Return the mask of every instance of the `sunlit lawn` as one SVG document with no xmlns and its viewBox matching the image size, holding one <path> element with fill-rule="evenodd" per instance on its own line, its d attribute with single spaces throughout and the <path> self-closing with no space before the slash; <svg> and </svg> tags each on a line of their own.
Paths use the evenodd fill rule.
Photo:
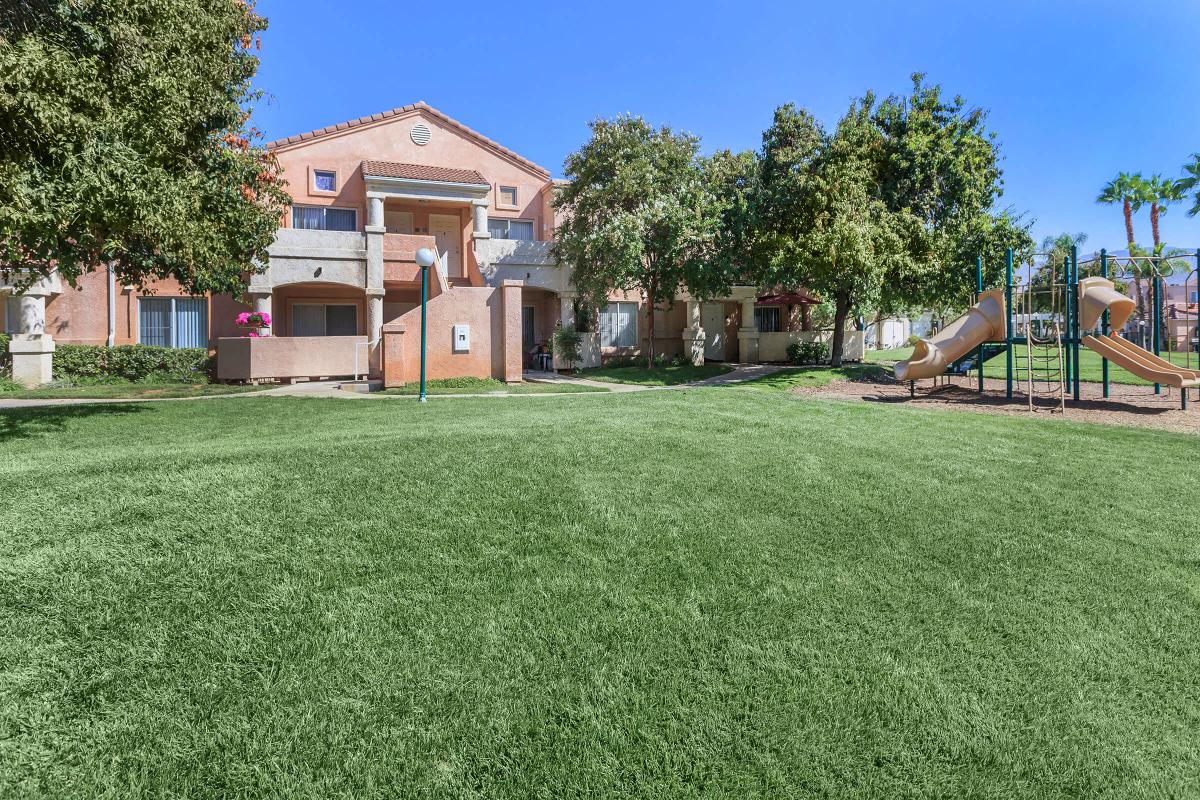
<svg viewBox="0 0 1200 800">
<path fill-rule="evenodd" d="M 679 797 L 1188 797 L 1200 794 L 1200 577 L 1194 501 L 1200 490 L 1195 437 L 1103 426 L 805 399 L 782 392 L 719 389 L 412 403 L 271 398 L 0 410 L 0 797 L 674 798 Z"/>
<path fill-rule="evenodd" d="M 644 366 L 606 366 L 582 370 L 578 373 L 579 377 L 604 382 L 653 386 L 677 385 L 699 381 L 732 371 L 733 367 L 722 363 L 707 363 L 703 365 L 679 364 L 648 368 Z"/>
</svg>

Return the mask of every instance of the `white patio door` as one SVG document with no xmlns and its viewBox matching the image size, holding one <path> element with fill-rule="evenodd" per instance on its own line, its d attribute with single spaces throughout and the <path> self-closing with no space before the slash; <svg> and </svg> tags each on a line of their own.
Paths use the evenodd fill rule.
<svg viewBox="0 0 1200 800">
<path fill-rule="evenodd" d="M 451 215 L 429 214 L 429 232 L 435 237 L 438 251 L 441 257 L 441 263 L 439 267 L 443 275 L 447 277 L 461 277 L 461 244 L 462 234 L 460 217 Z"/>
<path fill-rule="evenodd" d="M 705 346 L 704 350 L 705 358 L 709 360 L 722 361 L 726 360 L 726 333 L 725 326 L 726 320 L 723 303 L 703 303 L 702 308 L 701 324 L 705 335 Z"/>
</svg>

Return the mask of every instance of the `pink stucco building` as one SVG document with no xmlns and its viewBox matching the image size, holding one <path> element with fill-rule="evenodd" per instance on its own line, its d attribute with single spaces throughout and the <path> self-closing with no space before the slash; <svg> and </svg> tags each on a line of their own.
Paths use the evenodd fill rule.
<svg viewBox="0 0 1200 800">
<path fill-rule="evenodd" d="M 545 169 L 422 102 L 272 142 L 294 203 L 281 226 L 264 269 L 250 277 L 245 296 L 186 297 L 172 281 L 159 282 L 144 292 L 114 284 L 103 269 L 89 273 L 73 288 L 51 279 L 0 305 L 4 330 L 22 334 L 12 347 L 39 350 L 22 356 L 18 377 L 30 383 L 48 379 L 50 341 L 97 344 L 142 343 L 215 349 L 221 380 L 252 380 L 371 375 L 395 386 L 415 379 L 419 359 L 420 271 L 413 258 L 419 247 L 434 249 L 439 263 L 430 272 L 428 312 L 428 377 L 475 375 L 515 382 L 558 325 L 578 325 L 577 302 L 568 265 L 558 263 L 551 250 L 556 220 L 551 201 L 556 184 Z M 801 310 L 794 295 L 765 297 L 754 287 L 739 287 L 719 301 L 699 303 L 682 294 L 672 308 L 655 311 L 656 351 L 694 360 L 783 361 L 788 341 L 801 336 Z M 637 353 L 646 345 L 647 308 L 640 298 L 614 295 L 584 332 L 584 366 L 598 364 L 606 353 Z M 268 311 L 274 320 L 270 338 L 244 339 L 233 321 L 244 310 Z M 861 335 L 849 337 L 850 357 L 861 344 Z"/>
</svg>

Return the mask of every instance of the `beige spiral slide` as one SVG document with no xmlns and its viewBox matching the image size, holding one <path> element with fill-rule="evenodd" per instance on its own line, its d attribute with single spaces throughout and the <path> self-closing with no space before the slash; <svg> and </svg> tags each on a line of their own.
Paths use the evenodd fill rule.
<svg viewBox="0 0 1200 800">
<path fill-rule="evenodd" d="M 1182 389 L 1200 386 L 1200 370 L 1193 370 L 1177 365 L 1146 350 L 1121 337 L 1111 335 L 1083 336 L 1082 343 L 1109 361 L 1136 376 L 1151 382 Z M 1084 330 L 1094 328 L 1106 309 L 1109 313 L 1111 329 L 1121 329 L 1135 309 L 1135 300 L 1116 290 L 1112 281 L 1099 277 L 1089 277 L 1079 281 L 1080 307 L 1080 327 Z"/>
<path fill-rule="evenodd" d="M 984 292 L 980 295 L 979 301 L 964 314 L 933 336 L 918 342 L 910 359 L 897 363 L 893 369 L 898 380 L 911 381 L 940 375 L 955 361 L 986 342 L 1006 340 L 1006 324 L 1004 290 L 998 289 Z"/>
</svg>

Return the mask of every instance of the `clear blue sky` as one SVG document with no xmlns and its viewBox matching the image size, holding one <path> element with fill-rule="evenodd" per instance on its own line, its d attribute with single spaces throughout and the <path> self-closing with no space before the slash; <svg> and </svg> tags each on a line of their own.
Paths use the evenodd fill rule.
<svg viewBox="0 0 1200 800">
<path fill-rule="evenodd" d="M 273 97 L 255 111 L 256 122 L 272 139 L 423 100 L 560 175 L 564 156 L 585 141 L 587 120 L 628 112 L 702 136 L 703 150 L 756 148 L 776 106 L 790 101 L 806 107 L 827 123 L 834 123 L 851 98 L 871 88 L 881 94 L 906 91 L 913 70 L 988 111 L 1003 150 L 1006 190 L 1002 202 L 1035 218 L 1034 235 L 1085 231 L 1090 247 L 1124 248 L 1121 210 L 1092 202 L 1102 184 L 1120 170 L 1177 175 L 1188 154 L 1200 150 L 1200 1 L 1132 2 L 1102 0 L 875 0 L 813 3 L 619 2 L 400 3 L 393 0 L 260 0 L 258 9 L 269 17 L 258 84 Z M 1200 247 L 1200 220 L 1175 207 L 1163 219 L 1163 237 L 1172 245 Z M 1137 219 L 1139 243 L 1150 240 L 1148 213 Z"/>
</svg>

